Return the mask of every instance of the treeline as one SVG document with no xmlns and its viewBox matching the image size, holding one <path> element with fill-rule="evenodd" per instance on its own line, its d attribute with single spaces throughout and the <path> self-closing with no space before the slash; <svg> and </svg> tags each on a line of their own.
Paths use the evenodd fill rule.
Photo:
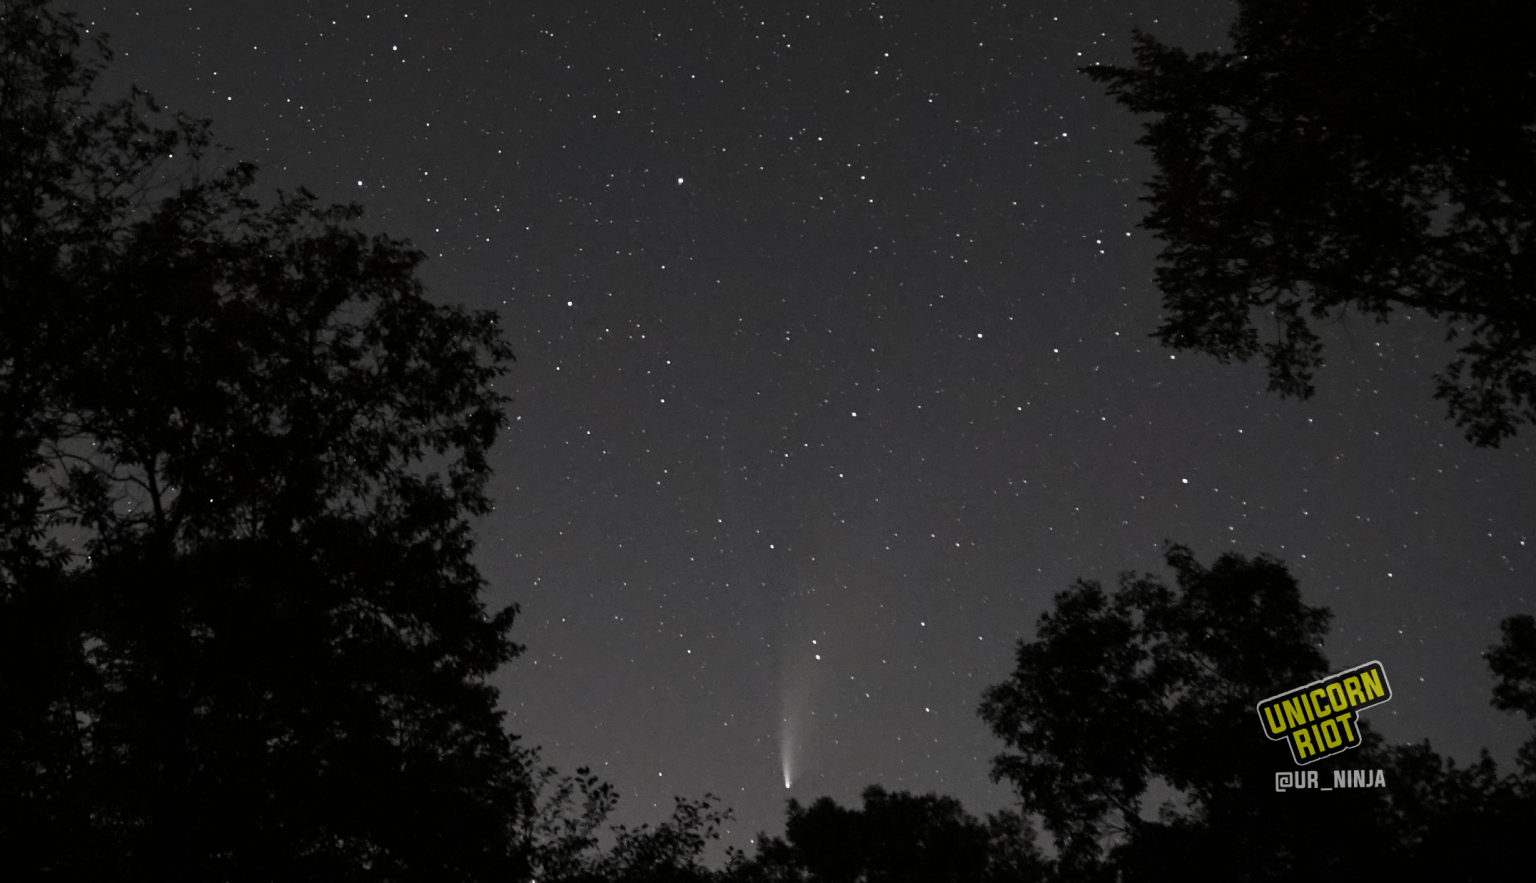
<svg viewBox="0 0 1536 883">
<path fill-rule="evenodd" d="M 954 798 L 866 788 L 860 807 L 842 807 L 826 796 L 806 806 L 789 801 L 784 837 L 759 835 L 754 854 L 733 853 L 724 869 L 704 868 L 700 857 L 724 818 L 709 802 L 681 805 L 671 821 L 605 856 L 595 850 L 567 876 L 546 871 L 539 879 L 831 883 L 960 883 L 966 881 L 1278 880 L 1337 873 L 1355 879 L 1494 880 L 1529 862 L 1529 832 L 1536 830 L 1536 733 L 1519 752 L 1514 770 L 1501 773 L 1486 752 L 1466 767 L 1436 753 L 1429 743 L 1388 745 L 1364 718 L 1360 746 L 1298 769 L 1285 745 L 1267 738 L 1255 706 L 1260 700 L 1315 681 L 1334 670 L 1321 651 L 1331 614 L 1302 603 L 1296 583 L 1279 560 L 1225 554 L 1207 568 L 1182 546 L 1170 546 L 1165 557 L 1176 579 L 1126 574 L 1114 590 L 1084 581 L 1059 594 L 1038 621 L 1035 640 L 1019 642 L 1013 676 L 986 691 L 980 714 L 1009 749 L 992 762 L 992 775 L 1018 792 L 1021 809 L 974 818 Z M 1504 620 L 1501 639 L 1485 655 L 1496 681 L 1493 704 L 1536 720 L 1536 620 L 1524 614 Z M 1315 787 L 1276 787 L 1276 773 L 1316 772 Z M 1147 803 L 1155 784 L 1165 797 L 1158 806 Z"/>
</svg>

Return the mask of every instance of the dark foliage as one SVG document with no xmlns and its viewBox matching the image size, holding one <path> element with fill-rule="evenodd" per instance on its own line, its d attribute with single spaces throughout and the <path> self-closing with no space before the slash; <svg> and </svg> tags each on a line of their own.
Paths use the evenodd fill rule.
<svg viewBox="0 0 1536 883">
<path fill-rule="evenodd" d="M 323 208 L 304 191 L 265 207 L 247 195 L 256 172 L 246 164 L 208 173 L 212 149 L 204 124 L 160 113 L 145 94 L 99 104 L 91 88 L 109 55 L 73 18 L 34 0 L 5 3 L 0 24 L 0 647 L 0 850 L 11 873 L 120 879 L 509 879 L 525 867 L 510 838 L 528 776 L 483 678 L 518 651 L 508 637 L 514 611 L 485 612 L 467 519 L 488 512 L 486 451 L 498 431 L 505 399 L 493 388 L 511 356 L 491 315 L 430 304 L 415 275 L 423 256 L 403 242 L 354 230 L 355 208 Z"/>
<path fill-rule="evenodd" d="M 1101 854 L 1101 841 L 1111 830 L 1129 834 L 1141 826 L 1142 799 L 1153 780 L 1163 780 L 1195 808 L 1212 808 L 1240 802 L 1253 786 L 1252 777 L 1273 766 L 1275 755 L 1258 735 L 1252 711 L 1255 700 L 1324 674 L 1326 663 L 1318 647 L 1331 614 L 1302 604 L 1295 582 L 1277 560 L 1225 555 L 1207 571 L 1184 546 L 1171 546 L 1165 558 L 1177 576 L 1177 591 L 1153 576 L 1122 576 L 1119 591 L 1108 595 L 1098 583 L 1082 582 L 1056 596 L 1054 610 L 1041 616 L 1035 642 L 1020 642 L 1014 675 L 986 691 L 980 714 L 1012 751 L 993 760 L 993 778 L 1012 781 L 1028 809 L 1040 813 L 1048 830 L 1058 839 L 1065 866 L 1090 863 Z"/>
<path fill-rule="evenodd" d="M 1491 669 L 1498 679 L 1494 692 L 1493 704 L 1501 710 L 1522 712 L 1529 720 L 1536 721 L 1536 619 L 1527 613 L 1507 618 L 1501 622 L 1502 641 L 1488 650 L 1485 657 Z M 1526 774 L 1536 786 L 1536 734 L 1520 750 L 1519 761 Z"/>
<path fill-rule="evenodd" d="M 646 823 L 634 829 L 620 824 L 603 828 L 619 800 L 615 790 L 582 767 L 573 775 L 560 775 L 554 767 L 536 770 L 533 785 L 526 793 L 516 837 L 520 850 L 528 856 L 533 878 L 546 883 L 705 883 L 720 877 L 702 864 L 702 854 L 710 843 L 719 839 L 721 827 L 731 819 L 730 810 L 720 808 L 712 794 L 696 801 L 676 797 L 672 817 L 654 826 Z M 529 762 L 537 767 L 537 750 L 529 754 Z"/>
<path fill-rule="evenodd" d="M 1239 0 L 1231 51 L 1190 53 L 1138 32 L 1133 67 L 1097 66 L 1083 69 L 1133 112 L 1153 115 L 1140 142 L 1151 149 L 1157 168 L 1143 225 L 1165 242 L 1156 279 L 1164 294 L 1164 320 L 1156 335 L 1167 345 L 1245 361 L 1263 353 L 1272 391 L 1308 397 L 1324 357 L 1314 323 L 1357 313 L 1383 321 L 1397 310 L 1412 309 L 1443 320 L 1460 351 L 1437 379 L 1436 397 L 1447 401 L 1449 414 L 1477 445 L 1496 445 L 1536 418 L 1536 61 L 1521 26 L 1526 9 L 1514 0 L 1345 0 Z"/>
<path fill-rule="evenodd" d="M 1362 721 L 1363 745 L 1308 766 L 1327 784 L 1335 769 L 1383 769 L 1388 788 L 1274 793 L 1273 773 L 1296 768 L 1285 747 L 1264 737 L 1256 713 L 1256 702 L 1324 675 L 1330 668 L 1319 649 L 1329 621 L 1328 611 L 1302 604 L 1296 583 L 1277 559 L 1223 555 L 1207 570 L 1181 545 L 1166 551 L 1177 589 L 1152 576 L 1125 575 L 1113 594 L 1088 581 L 1057 595 L 1052 609 L 1040 617 L 1035 641 L 1020 641 L 1013 676 L 986 691 L 980 714 L 1011 750 L 994 760 L 993 776 L 1013 783 L 1026 809 L 1039 815 L 1058 846 L 1055 877 L 1065 880 L 1162 880 L 1175 868 L 1184 879 L 1279 880 L 1305 873 L 1342 873 L 1374 879 L 1421 875 L 1428 867 L 1451 879 L 1479 879 L 1521 857 L 1524 844 L 1517 833 L 1536 819 L 1529 778 L 1501 777 L 1488 757 L 1465 769 L 1422 745 L 1389 747 Z M 1519 683 L 1524 671 L 1519 617 L 1489 658 L 1509 685 Z M 1154 817 L 1142 801 L 1159 790 L 1169 795 Z"/>
<path fill-rule="evenodd" d="M 930 794 L 916 796 L 906 792 L 888 792 L 879 786 L 870 786 L 862 793 L 862 809 L 843 808 L 826 796 L 805 807 L 792 799 L 788 803 L 785 839 L 759 836 L 757 854 L 751 859 L 737 854 L 725 878 L 740 881 L 805 881 L 809 883 L 936 883 L 969 881 L 1002 883 L 1043 880 L 1047 865 L 1034 842 L 1034 831 L 1020 815 L 1008 812 L 992 815 L 983 823 L 967 813 L 956 799 Z"/>
<path fill-rule="evenodd" d="M 1382 753 L 1388 785 L 1384 816 L 1375 822 L 1392 836 L 1395 848 L 1386 849 L 1374 865 L 1382 879 L 1426 879 L 1466 881 L 1497 879 L 1529 863 L 1529 832 L 1536 829 L 1536 801 L 1531 798 L 1529 777 L 1500 776 L 1492 759 L 1484 751 L 1476 763 L 1464 768 L 1435 753 L 1427 742 L 1394 747 Z"/>
</svg>

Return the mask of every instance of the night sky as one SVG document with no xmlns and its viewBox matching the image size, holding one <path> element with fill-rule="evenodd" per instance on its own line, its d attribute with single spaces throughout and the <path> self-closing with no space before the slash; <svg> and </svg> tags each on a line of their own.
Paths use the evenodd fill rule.
<svg viewBox="0 0 1536 883">
<path fill-rule="evenodd" d="M 1486 745 L 1505 767 L 1529 725 L 1489 707 L 1492 680 L 1479 656 L 1507 614 L 1536 610 L 1536 467 L 1530 431 L 1498 451 L 1471 448 L 1429 395 L 1448 350 L 1433 322 L 1405 316 L 1384 327 L 1353 315 L 1325 326 L 1330 360 L 1311 402 L 1282 401 L 1264 391 L 1263 370 L 1165 350 L 1148 337 L 1158 321 L 1154 241 L 1136 227 L 1151 160 L 1135 143 L 1139 124 L 1075 68 L 1126 60 L 1133 26 L 1185 47 L 1220 47 L 1233 6 L 1199 2 L 554 2 L 180 2 L 77 5 L 119 52 L 108 92 L 138 81 L 167 106 L 214 119 L 216 138 L 262 166 L 261 193 L 306 185 L 325 200 L 361 202 L 367 228 L 409 238 L 432 257 L 423 271 L 433 299 L 498 310 L 519 360 L 501 388 L 516 399 L 494 454 L 496 513 L 477 525 L 490 603 L 523 606 L 514 634 L 528 652 L 497 676 L 511 729 L 566 770 L 586 763 L 621 790 L 621 820 L 660 820 L 676 795 L 716 794 L 737 813 L 726 842 L 746 847 L 755 831 L 781 832 L 785 795 L 854 801 L 865 784 L 958 796 L 974 813 L 1010 804 L 1008 788 L 987 782 L 988 760 L 1002 749 L 976 715 L 981 690 L 1011 672 L 1013 644 L 1073 579 L 1159 572 L 1164 540 L 1187 543 L 1207 565 L 1222 551 L 1276 554 L 1300 580 L 1305 599 L 1337 614 L 1326 651 L 1335 669 L 1382 660 L 1395 697 L 1365 716 L 1392 741 L 1423 740 L 1465 761 Z"/>
</svg>

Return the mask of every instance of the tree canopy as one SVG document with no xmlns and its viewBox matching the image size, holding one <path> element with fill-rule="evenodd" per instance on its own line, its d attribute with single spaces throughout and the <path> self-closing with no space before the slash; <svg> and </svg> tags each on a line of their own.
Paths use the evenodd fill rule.
<svg viewBox="0 0 1536 883">
<path fill-rule="evenodd" d="M 1142 801 L 1153 780 L 1162 780 L 1194 807 L 1219 807 L 1242 800 L 1253 787 L 1248 774 L 1273 767 L 1275 755 L 1258 735 L 1252 713 L 1255 700 L 1310 681 L 1325 672 L 1326 662 L 1318 648 L 1331 614 L 1303 604 L 1294 580 L 1276 559 L 1224 555 L 1208 570 L 1184 546 L 1170 546 L 1165 558 L 1177 577 L 1176 590 L 1154 576 L 1123 576 L 1118 591 L 1108 594 L 1098 582 L 1080 582 L 1056 596 L 1053 609 L 1041 616 L 1036 641 L 1019 643 L 1013 676 L 985 692 L 980 715 L 1011 750 L 993 760 L 993 778 L 1012 782 L 1027 808 L 1041 814 L 1046 827 L 1057 839 L 1066 865 L 1087 863 L 1099 856 L 1106 833 L 1141 828 Z"/>
<path fill-rule="evenodd" d="M 1326 781 L 1332 769 L 1383 769 L 1386 788 L 1273 793 L 1274 772 L 1296 768 L 1287 750 L 1262 734 L 1255 712 L 1259 700 L 1314 681 L 1331 669 L 1320 648 L 1330 619 L 1328 610 L 1304 604 L 1295 581 L 1278 559 L 1225 554 L 1205 568 L 1186 547 L 1171 545 L 1164 556 L 1176 579 L 1172 587 L 1156 576 L 1124 574 L 1114 592 L 1085 580 L 1060 593 L 1038 621 L 1035 640 L 1019 641 L 1012 676 L 985 691 L 980 714 L 1009 750 L 993 760 L 992 777 L 1012 783 L 1026 812 L 1038 814 L 1057 847 L 1054 872 L 1059 879 L 1163 879 L 1169 866 L 1194 879 L 1285 880 L 1299 872 L 1359 872 L 1388 876 L 1433 866 L 1461 879 L 1496 869 L 1522 848 L 1516 831 L 1536 817 L 1530 776 L 1501 776 L 1487 754 L 1466 768 L 1437 754 L 1426 744 L 1388 747 L 1364 719 L 1360 746 L 1312 765 Z M 1505 622 L 1505 641 L 1489 653 L 1500 682 L 1495 701 L 1523 710 L 1531 668 L 1525 617 Z M 1154 815 L 1144 803 L 1155 796 L 1163 800 Z"/>
<path fill-rule="evenodd" d="M 1156 335 L 1165 345 L 1243 361 L 1263 353 L 1271 390 L 1287 396 L 1309 397 L 1324 353 L 1315 325 L 1355 313 L 1383 321 L 1397 311 L 1414 310 L 1443 321 L 1458 353 L 1436 378 L 1436 395 L 1473 443 L 1495 446 L 1536 417 L 1536 61 L 1519 26 L 1525 8 L 1512 0 L 1344 0 L 1240 0 L 1229 51 L 1186 52 L 1138 31 L 1132 67 L 1101 65 L 1083 69 L 1132 111 L 1152 116 L 1139 143 L 1150 148 L 1156 165 L 1143 225 L 1164 242 L 1156 275 L 1165 311 Z"/>
<path fill-rule="evenodd" d="M 861 792 L 862 808 L 844 808 L 828 797 L 820 797 L 807 807 L 792 798 L 787 804 L 785 838 L 759 836 L 756 855 L 750 859 L 738 853 L 722 879 L 741 882 L 794 880 L 816 883 L 939 883 L 946 881 L 975 881 L 979 883 L 1023 883 L 1044 879 L 1047 864 L 1034 841 L 1034 830 L 1020 814 L 1009 812 L 995 814 L 982 821 L 967 813 L 956 799 L 932 794 L 915 795 L 906 791 L 892 792 L 873 784 Z"/>
<path fill-rule="evenodd" d="M 1529 720 L 1536 721 L 1536 618 L 1527 613 L 1508 617 L 1501 622 L 1502 639 L 1500 643 L 1489 649 L 1484 656 L 1497 679 L 1492 702 L 1499 710 L 1520 712 Z M 1519 761 L 1529 777 L 1536 783 L 1536 733 L 1520 749 Z"/>
<path fill-rule="evenodd" d="M 534 770 L 532 787 L 525 791 L 525 803 L 514 835 L 521 851 L 528 856 L 532 879 L 549 883 L 601 883 L 618 880 L 627 883 L 706 883 L 724 878 L 701 863 L 706 846 L 719 839 L 721 829 L 732 817 L 730 810 L 719 807 L 713 794 L 696 800 L 675 798 L 672 816 L 656 825 L 609 825 L 606 832 L 610 841 L 604 849 L 602 828 L 619 800 L 615 789 L 582 767 L 573 775 L 560 775 L 553 766 Z M 536 749 L 528 757 L 536 762 Z"/>
<path fill-rule="evenodd" d="M 469 520 L 489 511 L 487 450 L 501 425 L 506 398 L 494 388 L 512 356 L 492 315 L 431 303 L 415 273 L 424 256 L 401 240 L 359 232 L 356 207 L 327 207 L 303 190 L 265 205 L 251 195 L 256 171 L 244 163 L 220 168 L 205 124 L 161 112 L 143 92 L 104 102 L 94 85 L 110 54 L 75 18 L 28 0 L 0 10 L 0 655 L 0 852 L 21 876 L 98 874 L 115 879 L 484 879 L 517 875 L 527 865 L 510 835 L 527 782 L 526 762 L 504 729 L 486 676 L 518 651 L 508 636 L 514 609 L 489 614 L 481 599 Z"/>
</svg>

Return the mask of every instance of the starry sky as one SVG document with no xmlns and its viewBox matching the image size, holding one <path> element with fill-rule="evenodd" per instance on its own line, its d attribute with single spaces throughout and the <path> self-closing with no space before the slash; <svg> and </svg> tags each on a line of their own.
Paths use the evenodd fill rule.
<svg viewBox="0 0 1536 883">
<path fill-rule="evenodd" d="M 1429 395 L 1448 351 L 1432 321 L 1405 315 L 1385 327 L 1349 315 L 1323 327 L 1330 361 L 1312 401 L 1282 401 L 1264 392 L 1263 370 L 1165 350 L 1149 339 L 1160 305 L 1151 277 L 1158 244 L 1136 226 L 1150 158 L 1134 144 L 1139 124 L 1075 70 L 1086 63 L 1126 61 L 1133 26 L 1189 48 L 1221 47 L 1233 4 L 1198 0 L 1034 0 L 1030 2 L 573 2 L 566 0 L 167 2 L 74 5 L 118 50 L 107 92 L 137 81 L 167 106 L 210 119 L 232 156 L 260 163 L 262 193 L 306 185 L 326 200 L 361 202 L 367 228 L 409 238 L 432 257 L 423 271 L 433 299 L 498 311 L 519 359 L 502 388 L 516 399 L 494 454 L 496 513 L 477 524 L 490 603 L 523 606 L 514 634 L 528 652 L 497 676 L 510 728 L 564 769 L 587 764 L 619 788 L 621 821 L 659 820 L 675 795 L 716 794 L 736 812 L 725 842 L 749 848 L 754 831 L 781 832 L 785 795 L 853 802 L 865 784 L 956 795 L 975 813 L 1010 805 L 1010 791 L 987 780 L 988 760 L 1002 748 L 976 715 L 981 690 L 1011 672 L 1013 645 L 1072 580 L 1160 570 L 1164 540 L 1187 543 L 1206 564 L 1222 551 L 1276 554 L 1300 580 L 1305 599 L 1337 614 L 1326 650 L 1336 669 L 1381 659 L 1395 698 L 1367 716 L 1391 741 L 1424 740 L 1465 761 L 1484 745 L 1506 766 L 1528 726 L 1489 707 L 1492 680 L 1479 656 L 1508 614 L 1535 610 L 1536 479 L 1530 433 L 1494 452 L 1470 447 Z"/>
</svg>

